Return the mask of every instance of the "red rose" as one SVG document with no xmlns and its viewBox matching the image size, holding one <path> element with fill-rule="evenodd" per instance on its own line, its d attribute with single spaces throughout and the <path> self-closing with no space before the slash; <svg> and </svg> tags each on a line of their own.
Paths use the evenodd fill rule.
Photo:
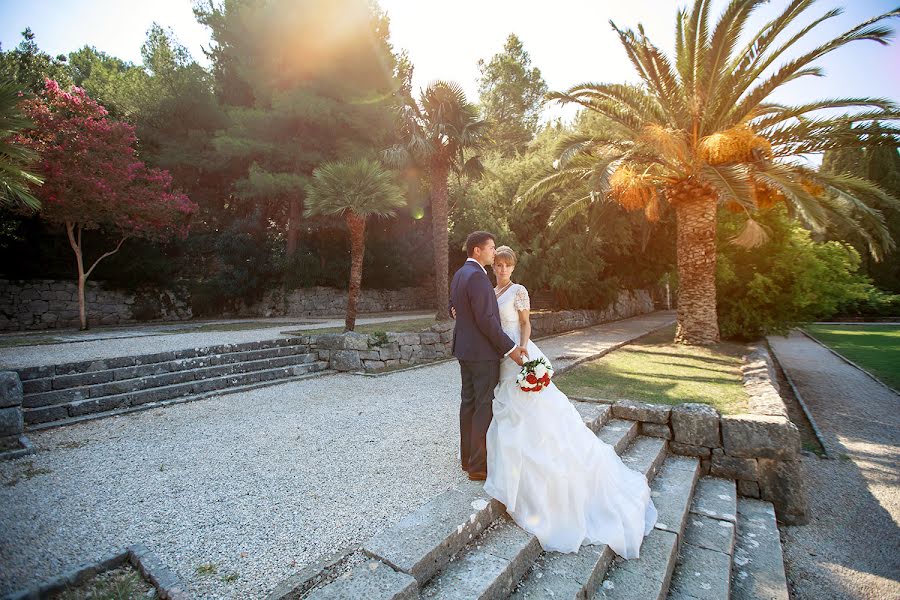
<svg viewBox="0 0 900 600">
<path fill-rule="evenodd" d="M 526 378 L 526 380 L 528 383 L 533 385 L 537 383 L 538 381 L 534 373 L 529 373 Z"/>
<path fill-rule="evenodd" d="M 549 385 L 550 381 L 550 379 L 549 374 L 545 374 L 545 376 L 541 379 L 541 383 L 545 386 Z"/>
</svg>

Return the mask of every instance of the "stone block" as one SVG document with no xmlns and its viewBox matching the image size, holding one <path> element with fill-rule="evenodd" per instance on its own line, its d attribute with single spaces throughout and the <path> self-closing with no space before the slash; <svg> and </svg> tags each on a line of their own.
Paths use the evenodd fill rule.
<svg viewBox="0 0 900 600">
<path fill-rule="evenodd" d="M 441 343 L 441 339 L 439 334 L 435 333 L 428 332 L 424 332 L 419 335 L 420 339 L 420 343 L 424 345 L 427 344 L 434 344 Z"/>
<path fill-rule="evenodd" d="M 758 464 L 756 458 L 743 458 L 730 456 L 726 454 L 720 449 L 714 449 L 712 454 L 711 461 L 710 474 L 715 477 L 720 477 L 728 479 L 740 479 L 756 481 L 758 478 Z"/>
<path fill-rule="evenodd" d="M 803 483 L 803 473 L 802 466 L 799 460 L 784 461 L 761 458 L 759 462 L 759 477 L 760 497 L 764 500 L 772 502 L 779 520 L 789 525 L 801 525 L 808 522 L 808 504 Z"/>
<path fill-rule="evenodd" d="M 11 406 L 13 407 L 0 408 L 0 437 L 15 436 L 20 435 L 24 430 L 24 419 L 22 410 L 20 406 Z"/>
<path fill-rule="evenodd" d="M 385 361 L 375 360 L 368 360 L 363 362 L 363 366 L 366 371 L 375 371 L 384 369 L 386 365 Z"/>
<path fill-rule="evenodd" d="M 663 424 L 647 422 L 641 422 L 641 435 L 652 437 L 661 438 L 667 440 L 672 440 L 672 434 L 671 430 L 667 424 Z"/>
<path fill-rule="evenodd" d="M 632 469 L 645 475 L 648 480 L 652 480 L 666 456 L 666 442 L 662 439 L 638 436 L 622 456 L 623 462 Z"/>
<path fill-rule="evenodd" d="M 711 454 L 711 449 L 707 447 L 680 443 L 676 441 L 672 441 L 668 444 L 670 449 L 674 454 L 703 458 L 708 458 Z"/>
<path fill-rule="evenodd" d="M 362 366 L 358 351 L 352 350 L 332 350 L 330 358 L 330 368 L 339 371 L 353 371 L 360 370 Z"/>
<path fill-rule="evenodd" d="M 4 408 L 17 406 L 21 406 L 23 398 L 23 385 L 17 373 L 13 371 L 4 371 L 0 373 L 0 408 Z"/>
<path fill-rule="evenodd" d="M 646 403 L 629 400 L 620 400 L 613 405 L 613 415 L 617 418 L 660 424 L 667 424 L 672 409 L 670 406 Z"/>
<path fill-rule="evenodd" d="M 399 344 L 393 343 L 385 347 L 379 348 L 379 357 L 381 361 L 390 360 L 398 360 L 402 357 L 399 348 Z"/>
<path fill-rule="evenodd" d="M 758 482 L 756 481 L 738 480 L 737 487 L 739 496 L 751 498 L 760 498 L 760 490 Z"/>
<path fill-rule="evenodd" d="M 610 600 L 617 599 L 637 600 L 665 598 L 674 566 L 678 543 L 677 536 L 673 533 L 655 528 L 643 541 L 640 558 L 622 562 L 610 569 L 604 582 L 593 596 L 594 600 Z"/>
<path fill-rule="evenodd" d="M 724 448 L 727 455 L 738 457 L 790 460 L 798 458 L 800 450 L 800 436 L 797 427 L 784 417 L 764 415 L 745 415 L 726 415 L 721 419 Z"/>
<path fill-rule="evenodd" d="M 374 350 L 359 351 L 359 358 L 362 360 L 380 360 L 380 352 L 376 349 Z"/>
<path fill-rule="evenodd" d="M 322 334 L 317 336 L 316 345 L 320 348 L 330 350 L 369 350 L 368 339 L 367 335 L 360 334 L 353 332 L 338 334 Z"/>
<path fill-rule="evenodd" d="M 711 448 L 720 447 L 719 414 L 714 408 L 706 404 L 692 403 L 685 403 L 671 408 L 671 421 L 674 437 L 677 442 L 699 446 L 705 446 Z"/>
</svg>

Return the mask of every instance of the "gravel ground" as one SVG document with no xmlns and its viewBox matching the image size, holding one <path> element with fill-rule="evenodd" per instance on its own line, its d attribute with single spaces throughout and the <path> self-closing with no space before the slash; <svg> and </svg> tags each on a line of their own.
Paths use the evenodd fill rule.
<svg viewBox="0 0 900 600">
<path fill-rule="evenodd" d="M 788 337 L 769 337 L 770 344 L 800 390 L 824 436 L 826 446 L 836 460 L 805 457 L 804 463 L 811 518 L 809 525 L 781 528 L 788 579 L 794 600 L 883 600 L 900 598 L 900 431 L 900 396 L 889 391 L 801 334 L 793 333 Z"/>
<path fill-rule="evenodd" d="M 106 332 L 102 328 L 83 333 L 70 330 L 43 332 L 35 337 L 85 336 L 87 341 L 67 341 L 63 343 L 0 348 L 0 369 L 15 369 L 31 366 L 37 366 L 169 351 L 223 344 L 240 343 L 279 338 L 283 330 L 300 330 L 344 326 L 344 319 L 320 319 L 299 317 L 293 320 L 273 319 L 267 323 L 265 319 L 254 319 L 260 323 L 259 328 L 237 331 L 212 331 L 192 333 L 160 334 L 166 330 L 191 327 L 191 322 L 172 325 L 137 325 L 127 328 L 116 328 Z M 357 324 L 361 325 L 376 322 L 385 322 L 429 316 L 433 313 L 411 312 L 376 315 L 367 315 L 358 319 Z M 16 332 L 4 335 L 10 337 L 24 337 L 30 332 Z M 310 325 L 295 325 L 291 323 L 314 322 Z"/>
<path fill-rule="evenodd" d="M 464 478 L 458 464 L 458 366 L 451 362 L 375 378 L 337 374 L 31 434 L 38 453 L 0 465 L 0 595 L 49 579 L 84 562 L 134 543 L 143 542 L 186 583 L 192 598 L 262 598 L 278 583 L 315 559 L 366 539 Z M 657 313 L 540 341 L 541 348 L 551 357 L 588 355 L 671 322 L 672 313 Z"/>
</svg>

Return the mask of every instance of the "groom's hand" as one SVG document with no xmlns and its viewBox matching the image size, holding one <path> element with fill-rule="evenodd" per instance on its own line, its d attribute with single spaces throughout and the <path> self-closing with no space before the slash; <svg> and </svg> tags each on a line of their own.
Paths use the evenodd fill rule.
<svg viewBox="0 0 900 600">
<path fill-rule="evenodd" d="M 528 357 L 527 353 L 523 347 L 517 347 L 511 352 L 509 356 L 517 365 L 522 366 Z"/>
</svg>

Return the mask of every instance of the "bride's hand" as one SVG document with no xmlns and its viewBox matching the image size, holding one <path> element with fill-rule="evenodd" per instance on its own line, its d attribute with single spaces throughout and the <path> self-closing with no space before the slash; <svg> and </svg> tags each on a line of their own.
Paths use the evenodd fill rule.
<svg viewBox="0 0 900 600">
<path fill-rule="evenodd" d="M 520 346 L 519 349 L 523 358 L 523 361 L 527 360 L 529 357 L 527 349 L 525 346 Z"/>
</svg>

